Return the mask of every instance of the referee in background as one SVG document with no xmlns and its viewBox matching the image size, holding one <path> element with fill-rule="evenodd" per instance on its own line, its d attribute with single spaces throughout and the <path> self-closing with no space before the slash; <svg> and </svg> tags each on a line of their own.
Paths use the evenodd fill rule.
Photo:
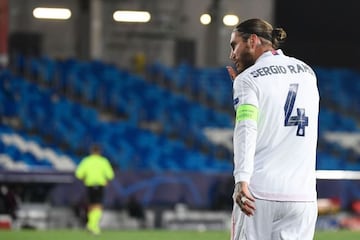
<svg viewBox="0 0 360 240">
<path fill-rule="evenodd" d="M 83 182 L 87 189 L 89 204 L 87 216 L 87 230 L 94 234 L 100 234 L 101 231 L 100 226 L 100 222 L 103 210 L 102 201 L 105 187 L 108 183 L 108 182 L 114 178 L 114 173 L 109 160 L 101 155 L 101 149 L 99 145 L 93 145 L 90 149 L 90 155 L 84 158 L 77 167 L 75 175 L 79 179 Z"/>
</svg>

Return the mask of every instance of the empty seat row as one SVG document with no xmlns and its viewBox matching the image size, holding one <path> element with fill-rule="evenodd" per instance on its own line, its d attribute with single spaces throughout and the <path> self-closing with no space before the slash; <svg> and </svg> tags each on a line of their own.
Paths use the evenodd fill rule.
<svg viewBox="0 0 360 240">
<path fill-rule="evenodd" d="M 0 89 L 4 97 L 14 105 L 14 111 L 25 129 L 33 130 L 50 139 L 54 143 L 60 146 L 64 143 L 74 154 L 80 149 L 86 150 L 92 142 L 96 142 L 102 145 L 105 151 L 105 155 L 108 156 L 113 163 L 124 169 L 131 169 L 154 170 L 158 171 L 169 170 L 177 171 L 184 170 L 189 170 L 198 171 L 202 169 L 206 169 L 210 171 L 229 171 L 231 167 L 230 162 L 212 157 L 204 154 L 195 149 L 189 149 L 182 141 L 176 140 L 171 140 L 166 137 L 161 135 L 157 135 L 150 131 L 141 129 L 125 121 L 119 121 L 111 122 L 103 121 L 99 118 L 98 113 L 95 109 L 78 104 L 56 94 L 51 90 L 40 87 L 21 78 L 12 76 L 9 72 L 2 72 Z M 217 161 L 223 161 L 225 164 L 218 164 Z M 3 94 L 6 90 L 9 94 Z"/>
</svg>

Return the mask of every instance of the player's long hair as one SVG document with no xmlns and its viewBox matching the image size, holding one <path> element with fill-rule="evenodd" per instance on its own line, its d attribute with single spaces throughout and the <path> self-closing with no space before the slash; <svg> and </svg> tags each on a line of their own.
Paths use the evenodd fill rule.
<svg viewBox="0 0 360 240">
<path fill-rule="evenodd" d="M 278 49 L 280 45 L 284 41 L 287 36 L 287 35 L 284 29 L 280 28 L 273 28 L 271 24 L 270 24 L 264 20 L 254 18 L 256 19 L 250 19 L 240 23 L 234 30 L 235 32 L 239 32 L 244 39 L 245 40 L 250 37 L 251 34 L 255 34 L 259 37 L 270 42 L 271 42 L 272 46 L 274 49 Z"/>
</svg>

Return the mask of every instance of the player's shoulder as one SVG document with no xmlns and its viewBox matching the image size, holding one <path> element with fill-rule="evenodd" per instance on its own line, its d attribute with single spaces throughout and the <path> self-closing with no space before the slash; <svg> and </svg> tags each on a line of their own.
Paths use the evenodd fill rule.
<svg viewBox="0 0 360 240">
<path fill-rule="evenodd" d="M 233 86 L 235 89 L 240 86 L 244 84 L 251 85 L 253 82 L 253 78 L 252 80 L 251 74 L 250 74 L 254 66 L 254 65 L 245 70 L 239 74 L 237 76 L 234 80 L 233 82 Z"/>
<path fill-rule="evenodd" d="M 255 62 L 255 63 L 247 68 L 239 74 L 237 76 L 235 79 L 235 80 L 239 81 L 243 80 L 241 81 L 251 80 L 252 78 L 252 72 L 261 66 L 262 65 L 258 62 Z"/>
<path fill-rule="evenodd" d="M 256 83 L 259 79 L 259 77 L 263 76 L 262 71 L 263 68 L 268 66 L 269 64 L 265 61 L 256 61 L 255 63 L 246 69 L 237 76 L 234 82 L 234 84 L 241 84 L 239 83 L 246 84 L 256 84 Z"/>
<path fill-rule="evenodd" d="M 316 75 L 314 71 L 311 66 L 306 63 L 302 60 L 298 58 L 294 57 L 292 57 L 288 56 L 287 58 L 289 59 L 288 68 L 289 69 L 291 73 L 300 73 L 302 72 L 309 73 L 315 77 Z"/>
</svg>

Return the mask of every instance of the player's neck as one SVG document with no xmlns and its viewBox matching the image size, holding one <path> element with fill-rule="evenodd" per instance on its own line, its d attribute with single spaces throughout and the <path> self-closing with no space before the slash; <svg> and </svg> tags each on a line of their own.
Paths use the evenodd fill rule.
<svg viewBox="0 0 360 240">
<path fill-rule="evenodd" d="M 255 56 L 257 60 L 262 54 L 264 54 L 266 52 L 270 51 L 274 51 L 274 48 L 272 46 L 266 45 L 261 45 L 255 52 Z"/>
</svg>

